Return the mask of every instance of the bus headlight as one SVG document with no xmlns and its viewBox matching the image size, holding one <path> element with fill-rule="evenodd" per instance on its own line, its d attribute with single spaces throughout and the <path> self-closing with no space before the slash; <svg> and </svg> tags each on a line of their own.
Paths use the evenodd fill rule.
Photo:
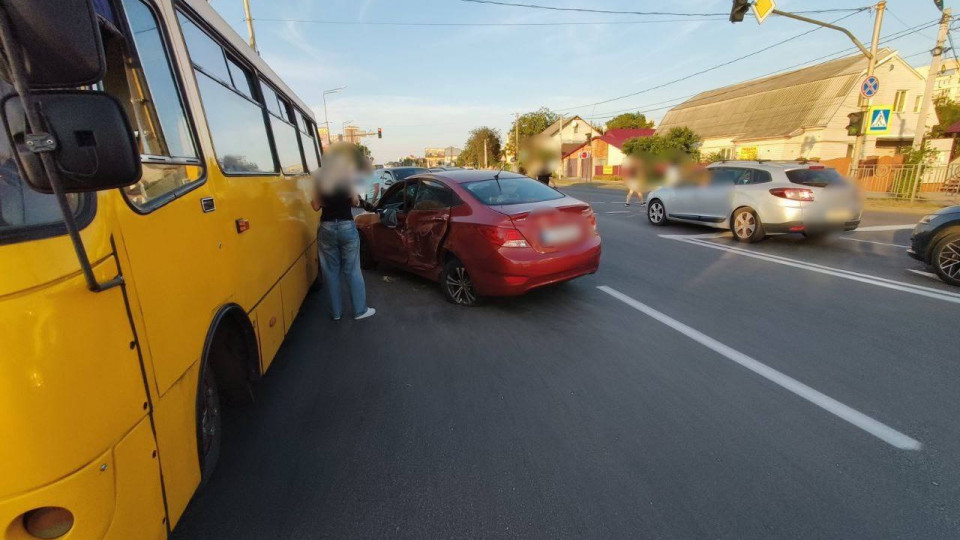
<svg viewBox="0 0 960 540">
<path fill-rule="evenodd" d="M 74 523 L 74 515 L 68 510 L 61 507 L 42 507 L 26 512 L 23 516 L 23 527 L 31 536 L 41 539 L 53 539 L 61 537 L 71 530 Z"/>
</svg>

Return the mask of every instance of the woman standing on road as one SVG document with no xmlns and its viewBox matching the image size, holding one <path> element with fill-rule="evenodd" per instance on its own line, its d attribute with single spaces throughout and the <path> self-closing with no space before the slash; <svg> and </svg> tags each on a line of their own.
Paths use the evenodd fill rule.
<svg viewBox="0 0 960 540">
<path fill-rule="evenodd" d="M 335 321 L 341 319 L 343 309 L 342 302 L 341 278 L 346 281 L 349 290 L 354 318 L 358 320 L 375 315 L 375 309 L 367 306 L 364 282 L 359 263 L 359 234 L 353 221 L 352 208 L 361 203 L 354 189 L 354 179 L 361 174 L 369 174 L 369 166 L 354 145 L 333 145 L 325 154 L 321 167 L 313 173 L 314 191 L 312 206 L 315 211 L 322 210 L 318 232 L 319 256 L 330 316 Z"/>
<path fill-rule="evenodd" d="M 640 201 L 641 206 L 645 205 L 643 190 L 644 188 L 644 178 L 643 163 L 638 159 L 631 156 L 626 156 L 621 168 L 621 173 L 625 180 L 625 183 L 628 190 L 625 202 L 625 206 L 630 206 L 631 197 L 635 194 Z"/>
</svg>

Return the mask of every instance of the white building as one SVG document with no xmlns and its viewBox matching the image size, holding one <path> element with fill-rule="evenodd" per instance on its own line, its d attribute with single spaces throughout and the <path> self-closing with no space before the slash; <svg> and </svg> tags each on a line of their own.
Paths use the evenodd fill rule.
<svg viewBox="0 0 960 540">
<path fill-rule="evenodd" d="M 657 133 L 662 133 L 674 127 L 687 126 L 703 138 L 701 153 L 705 155 L 717 152 L 730 159 L 789 159 L 808 158 L 831 159 L 851 156 L 855 138 L 847 134 L 848 114 L 858 111 L 863 101 L 859 90 L 866 73 L 867 59 L 859 54 L 805 68 L 701 93 L 669 111 L 658 127 Z M 880 89 L 871 104 L 894 106 L 887 135 L 867 136 L 862 157 L 893 155 L 911 146 L 917 119 L 917 100 L 924 88 L 924 77 L 890 49 L 880 49 L 875 72 L 880 81 Z M 931 114 L 928 127 L 936 123 L 935 115 Z"/>
<path fill-rule="evenodd" d="M 934 98 L 943 97 L 956 101 L 960 98 L 960 71 L 956 60 L 943 58 L 935 83 L 934 92 Z M 916 69 L 924 78 L 929 71 L 930 65 L 919 67 Z"/>
</svg>

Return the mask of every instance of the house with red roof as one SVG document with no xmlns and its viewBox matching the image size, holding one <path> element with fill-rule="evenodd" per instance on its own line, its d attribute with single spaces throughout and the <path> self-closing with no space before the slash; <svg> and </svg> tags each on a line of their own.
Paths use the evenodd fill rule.
<svg viewBox="0 0 960 540">
<path fill-rule="evenodd" d="M 626 128 L 622 129 L 610 129 L 601 136 L 592 139 L 574 148 L 564 148 L 564 165 L 565 176 L 586 178 L 590 176 L 609 175 L 620 175 L 620 169 L 625 157 L 622 149 L 625 142 L 629 139 L 652 136 L 656 130 L 651 128 Z"/>
</svg>

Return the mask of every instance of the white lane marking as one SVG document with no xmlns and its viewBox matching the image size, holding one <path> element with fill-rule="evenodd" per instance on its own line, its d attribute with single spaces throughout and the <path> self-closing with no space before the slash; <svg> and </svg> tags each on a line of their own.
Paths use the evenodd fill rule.
<svg viewBox="0 0 960 540">
<path fill-rule="evenodd" d="M 899 244 L 884 242 L 868 240 L 854 238 L 846 236 L 840 236 L 839 239 L 866 243 L 896 247 L 899 248 L 909 248 L 910 246 Z"/>
<path fill-rule="evenodd" d="M 937 280 L 939 280 L 939 276 L 934 273 L 919 270 L 913 269 L 907 269 L 908 271 L 916 274 L 919 275 Z"/>
<path fill-rule="evenodd" d="M 623 210 L 625 211 L 611 211 L 603 212 L 606 214 L 624 214 L 631 213 L 631 211 L 627 210 Z"/>
<path fill-rule="evenodd" d="M 707 233 L 703 234 L 689 235 L 685 235 L 681 234 L 677 235 L 669 235 L 663 234 L 657 235 L 662 238 L 673 239 L 690 239 L 711 238 L 732 237 L 732 233 L 727 231 L 725 232 Z"/>
<path fill-rule="evenodd" d="M 744 249 L 721 245 L 716 243 L 690 237 L 672 236 L 668 238 L 683 242 L 728 252 L 757 259 L 843 278 L 859 282 L 945 301 L 960 304 L 960 294 L 941 290 L 860 273 L 787 258 L 773 255 L 763 254 Z"/>
<path fill-rule="evenodd" d="M 780 372 L 644 304 L 608 286 L 600 285 L 599 289 L 617 299 L 734 362 L 834 415 L 899 449 L 906 450 L 919 450 L 923 447 L 920 442 Z"/>
<path fill-rule="evenodd" d="M 917 224 L 909 224 L 907 225 L 891 225 L 875 226 L 859 227 L 854 230 L 848 232 L 864 232 L 887 231 L 891 231 L 913 229 Z"/>
</svg>

